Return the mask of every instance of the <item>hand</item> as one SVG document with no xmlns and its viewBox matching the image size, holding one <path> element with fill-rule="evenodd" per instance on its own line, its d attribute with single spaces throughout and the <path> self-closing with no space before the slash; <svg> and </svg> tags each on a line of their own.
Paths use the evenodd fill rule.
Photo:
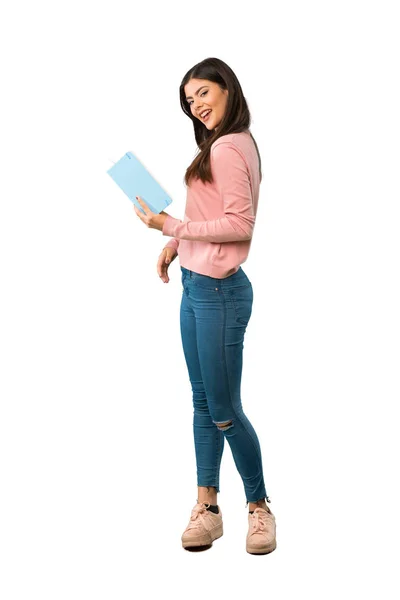
<svg viewBox="0 0 400 600">
<path fill-rule="evenodd" d="M 168 268 L 171 263 L 177 256 L 177 252 L 174 248 L 168 247 L 163 249 L 159 257 L 157 265 L 157 270 L 158 274 L 164 283 L 169 283 Z"/>
<path fill-rule="evenodd" d="M 162 231 L 164 223 L 168 215 L 169 214 L 162 211 L 158 214 L 152 212 L 150 209 L 141 198 L 137 196 L 136 198 L 142 207 L 145 212 L 144 214 L 137 208 L 134 203 L 133 207 L 136 213 L 143 223 L 147 224 L 147 227 L 157 229 Z"/>
</svg>

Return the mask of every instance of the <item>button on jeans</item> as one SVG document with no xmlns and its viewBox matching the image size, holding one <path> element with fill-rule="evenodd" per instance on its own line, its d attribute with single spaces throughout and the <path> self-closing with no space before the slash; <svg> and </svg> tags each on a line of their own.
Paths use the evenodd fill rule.
<svg viewBox="0 0 400 600">
<path fill-rule="evenodd" d="M 236 467 L 242 479 L 247 502 L 254 502 L 267 497 L 264 481 L 260 444 L 254 428 L 243 411 L 241 399 L 241 382 L 245 331 L 251 315 L 253 302 L 253 291 L 251 283 L 241 267 L 236 273 L 223 279 L 214 278 L 191 271 L 181 266 L 182 276 L 182 298 L 180 310 L 180 325 L 183 348 L 193 395 L 193 424 L 198 486 L 214 486 L 219 493 L 220 467 L 225 437 L 229 443 Z"/>
</svg>

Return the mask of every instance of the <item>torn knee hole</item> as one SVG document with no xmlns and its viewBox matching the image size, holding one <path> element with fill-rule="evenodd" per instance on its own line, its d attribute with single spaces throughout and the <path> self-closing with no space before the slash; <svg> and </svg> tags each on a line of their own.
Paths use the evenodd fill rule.
<svg viewBox="0 0 400 600">
<path fill-rule="evenodd" d="M 216 423 L 217 427 L 221 430 L 225 430 L 228 429 L 233 426 L 233 424 L 232 420 L 229 421 L 221 423 Z"/>
</svg>

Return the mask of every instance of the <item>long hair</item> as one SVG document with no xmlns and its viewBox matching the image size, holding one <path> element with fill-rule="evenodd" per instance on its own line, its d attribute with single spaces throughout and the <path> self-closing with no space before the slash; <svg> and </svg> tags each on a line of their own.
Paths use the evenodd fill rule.
<svg viewBox="0 0 400 600">
<path fill-rule="evenodd" d="M 208 182 L 212 183 L 213 179 L 210 162 L 210 148 L 215 140 L 224 135 L 241 132 L 249 129 L 251 119 L 249 109 L 240 84 L 234 72 L 225 62 L 217 58 L 207 58 L 192 67 L 185 75 L 179 88 L 180 102 L 183 112 L 192 120 L 196 142 L 200 151 L 186 170 L 184 181 L 187 186 L 192 178 L 199 178 L 203 183 Z M 210 131 L 192 114 L 189 103 L 187 102 L 184 87 L 192 78 L 209 80 L 218 84 L 222 90 L 228 90 L 228 95 L 225 113 L 216 131 Z M 259 160 L 260 182 L 262 178 L 260 154 L 255 139 L 249 131 L 255 145 Z"/>
</svg>

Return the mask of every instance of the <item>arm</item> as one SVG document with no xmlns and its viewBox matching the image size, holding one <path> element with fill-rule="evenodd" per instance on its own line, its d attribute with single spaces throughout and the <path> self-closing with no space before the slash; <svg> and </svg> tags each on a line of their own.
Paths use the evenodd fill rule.
<svg viewBox="0 0 400 600">
<path fill-rule="evenodd" d="M 224 216 L 215 220 L 201 221 L 191 221 L 183 222 L 168 215 L 163 226 L 162 233 L 180 239 L 195 240 L 213 242 L 226 242 L 247 240 L 251 239 L 255 221 L 249 173 L 245 162 L 238 150 L 231 142 L 225 142 L 218 145 L 211 150 L 211 158 L 216 186 L 223 200 Z"/>
</svg>

